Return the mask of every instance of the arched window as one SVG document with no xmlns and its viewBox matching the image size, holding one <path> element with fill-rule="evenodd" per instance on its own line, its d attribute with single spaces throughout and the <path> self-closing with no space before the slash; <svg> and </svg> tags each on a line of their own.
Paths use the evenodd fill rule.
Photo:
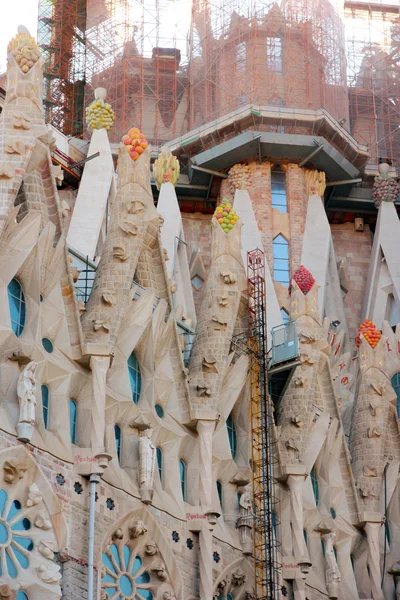
<svg viewBox="0 0 400 600">
<path fill-rule="evenodd" d="M 273 241 L 273 254 L 274 276 L 274 281 L 282 283 L 285 286 L 289 286 L 289 244 L 282 235 L 278 235 Z"/>
<path fill-rule="evenodd" d="M 76 425 L 77 407 L 76 403 L 74 400 L 70 399 L 69 403 L 70 419 L 70 431 L 71 443 L 75 444 L 76 438 Z"/>
<path fill-rule="evenodd" d="M 21 285 L 16 279 L 12 279 L 8 286 L 8 298 L 12 329 L 17 337 L 21 335 L 24 329 L 26 313 L 26 306 L 24 294 Z"/>
<path fill-rule="evenodd" d="M 288 313 L 287 312 L 283 307 L 280 311 L 282 319 L 284 325 L 286 325 L 290 322 L 290 318 Z"/>
<path fill-rule="evenodd" d="M 42 401 L 43 418 L 45 427 L 47 430 L 48 425 L 49 405 L 49 390 L 47 386 L 43 384 L 41 387 Z"/>
<path fill-rule="evenodd" d="M 397 397 L 396 405 L 398 418 L 400 419 L 400 373 L 396 373 L 392 378 L 391 381 L 392 385 Z"/>
<path fill-rule="evenodd" d="M 185 500 L 185 464 L 183 460 L 180 460 L 179 462 L 180 478 L 181 488 L 183 500 Z"/>
<path fill-rule="evenodd" d="M 216 483 L 217 487 L 217 490 L 219 501 L 222 509 L 222 485 L 220 481 L 217 481 Z"/>
<path fill-rule="evenodd" d="M 286 184 L 286 174 L 284 170 L 280 168 L 274 168 L 271 172 L 271 183 L 272 203 L 272 207 L 278 210 L 283 213 L 287 213 L 287 207 Z"/>
<path fill-rule="evenodd" d="M 230 414 L 226 422 L 227 427 L 230 446 L 231 450 L 232 458 L 235 458 L 236 454 L 237 444 L 236 430 L 234 422 L 231 414 Z"/>
<path fill-rule="evenodd" d="M 162 450 L 158 447 L 156 448 L 156 452 L 158 471 L 159 475 L 161 484 L 162 484 L 162 467 L 163 469 L 162 460 Z"/>
<path fill-rule="evenodd" d="M 133 352 L 128 359 L 128 365 L 129 377 L 132 394 L 132 398 L 135 403 L 138 404 L 140 396 L 141 390 L 141 376 L 140 371 L 139 364 Z"/>
<path fill-rule="evenodd" d="M 311 481 L 314 495 L 316 504 L 316 506 L 318 506 L 319 500 L 319 492 L 318 481 L 316 471 L 314 466 L 310 474 Z"/>
<path fill-rule="evenodd" d="M 117 457 L 119 462 L 120 462 L 121 454 L 121 430 L 119 426 L 115 424 L 114 428 L 116 447 Z"/>
</svg>

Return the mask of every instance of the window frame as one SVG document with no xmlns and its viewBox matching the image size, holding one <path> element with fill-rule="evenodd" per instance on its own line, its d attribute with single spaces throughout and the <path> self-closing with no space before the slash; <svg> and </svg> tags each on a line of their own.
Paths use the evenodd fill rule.
<svg viewBox="0 0 400 600">
<path fill-rule="evenodd" d="M 14 277 L 9 283 L 7 287 L 7 293 L 11 326 L 12 329 L 16 337 L 20 337 L 24 331 L 26 320 L 26 301 L 24 292 L 23 287 L 18 279 Z M 15 283 L 18 287 L 18 296 L 9 288 Z M 18 321 L 15 321 L 12 314 L 13 309 L 18 312 Z M 11 298 L 14 299 L 14 304 L 11 304 Z M 19 302 L 18 303 L 18 308 L 17 309 L 15 301 Z"/>
<path fill-rule="evenodd" d="M 156 455 L 157 465 L 160 481 L 162 487 L 163 484 L 163 455 L 162 450 L 160 447 L 156 447 Z"/>
<path fill-rule="evenodd" d="M 42 407 L 42 411 L 44 426 L 47 431 L 48 428 L 49 413 L 50 403 L 50 392 L 49 388 L 46 384 L 42 384 L 41 387 Z M 47 391 L 45 395 L 45 397 L 43 393 L 45 388 Z M 46 400 L 45 398 L 46 395 Z"/>
<path fill-rule="evenodd" d="M 288 210 L 287 197 L 287 193 L 286 172 L 280 168 L 276 167 L 271 170 L 271 203 L 272 207 L 284 214 L 287 214 Z M 283 202 L 279 202 L 282 197 Z"/>
<path fill-rule="evenodd" d="M 76 444 L 76 440 L 77 418 L 77 401 L 71 398 L 69 400 L 69 416 L 70 434 L 71 444 Z M 71 409 L 72 405 L 74 408 L 74 420 L 72 417 Z"/>
<path fill-rule="evenodd" d="M 133 351 L 129 357 L 127 361 L 129 380 L 131 392 L 131 397 L 133 402 L 138 406 L 140 398 L 142 387 L 142 378 L 139 363 Z M 133 381 L 135 382 L 133 386 Z M 132 365 L 130 361 L 132 361 Z"/>
<path fill-rule="evenodd" d="M 273 248 L 273 263 L 274 273 L 273 280 L 280 283 L 286 287 L 288 287 L 290 283 L 290 253 L 289 242 L 284 238 L 282 234 L 278 234 L 273 240 L 272 244 Z M 287 276 L 277 275 L 283 273 L 287 274 Z M 283 255 L 287 254 L 287 256 Z"/>
<path fill-rule="evenodd" d="M 116 449 L 117 457 L 119 464 L 121 461 L 121 456 L 122 436 L 122 431 L 119 425 L 115 423 L 114 428 L 114 432 Z"/>
<path fill-rule="evenodd" d="M 233 417 L 231 412 L 226 420 L 226 424 L 229 442 L 232 458 L 234 459 L 236 458 L 237 448 L 237 437 L 236 426 Z"/>
</svg>

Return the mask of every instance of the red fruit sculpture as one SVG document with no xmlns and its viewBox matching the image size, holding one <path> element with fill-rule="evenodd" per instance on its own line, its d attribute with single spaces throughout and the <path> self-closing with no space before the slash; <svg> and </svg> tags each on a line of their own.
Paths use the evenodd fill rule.
<svg viewBox="0 0 400 600">
<path fill-rule="evenodd" d="M 356 345 L 358 349 L 360 347 L 361 339 L 361 333 L 368 342 L 372 348 L 375 348 L 380 339 L 382 334 L 375 326 L 371 320 L 365 319 L 363 323 L 360 325 L 356 339 Z"/>
<path fill-rule="evenodd" d="M 315 282 L 315 280 L 311 273 L 302 265 L 295 271 L 293 275 L 292 280 L 296 282 L 303 294 L 306 295 L 310 291 L 312 287 Z M 291 287 L 289 291 L 291 292 Z"/>
</svg>

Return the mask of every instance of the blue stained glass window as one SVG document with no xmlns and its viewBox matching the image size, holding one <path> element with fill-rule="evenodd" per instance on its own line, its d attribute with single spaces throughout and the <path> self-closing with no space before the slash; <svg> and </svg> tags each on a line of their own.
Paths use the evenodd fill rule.
<svg viewBox="0 0 400 600">
<path fill-rule="evenodd" d="M 48 425 L 49 405 L 49 390 L 47 386 L 43 384 L 41 387 L 42 399 L 42 405 L 43 415 L 44 425 L 47 430 Z"/>
<path fill-rule="evenodd" d="M 226 422 L 228 434 L 229 442 L 231 450 L 232 458 L 234 459 L 236 455 L 237 446 L 237 442 L 236 429 L 235 424 L 233 420 L 232 415 L 229 415 Z"/>
<path fill-rule="evenodd" d="M 159 418 L 163 418 L 164 414 L 164 411 L 161 405 L 157 404 L 155 406 L 156 415 L 157 414 Z"/>
<path fill-rule="evenodd" d="M 132 394 L 132 398 L 136 405 L 138 404 L 140 396 L 141 390 L 141 375 L 140 371 L 139 364 L 133 352 L 128 359 L 128 367 L 130 383 Z"/>
<path fill-rule="evenodd" d="M 70 432 L 71 442 L 74 444 L 76 440 L 76 426 L 77 410 L 77 406 L 75 401 L 71 399 L 70 399 L 69 403 L 70 419 Z"/>
<path fill-rule="evenodd" d="M 158 469 L 160 480 L 162 484 L 162 451 L 158 446 L 156 449 L 156 453 Z"/>
<path fill-rule="evenodd" d="M 220 481 L 218 481 L 216 482 L 217 488 L 218 496 L 221 507 L 222 509 L 222 485 Z"/>
<path fill-rule="evenodd" d="M 283 170 L 277 169 L 271 172 L 271 181 L 272 203 L 272 207 L 278 210 L 283 213 L 287 213 L 287 207 L 286 184 L 286 174 Z"/>
<path fill-rule="evenodd" d="M 333 519 L 336 519 L 336 512 L 334 508 L 332 507 L 331 506 L 330 511 L 331 515 Z"/>
<path fill-rule="evenodd" d="M 22 591 L 19 591 L 16 597 L 16 600 L 29 600 L 29 599 L 26 593 Z"/>
<path fill-rule="evenodd" d="M 304 529 L 303 528 L 303 533 L 305 544 L 308 548 L 308 535 L 306 530 Z"/>
<path fill-rule="evenodd" d="M 310 476 L 314 495 L 316 504 L 316 506 L 318 506 L 319 500 L 319 493 L 318 480 L 316 472 L 314 467 L 311 471 Z"/>
<path fill-rule="evenodd" d="M 392 385 L 397 397 L 396 406 L 398 418 L 400 419 L 400 373 L 396 373 L 392 378 L 391 381 Z"/>
<path fill-rule="evenodd" d="M 183 460 L 180 460 L 179 463 L 180 479 L 182 495 L 182 496 L 185 501 L 185 464 Z"/>
<path fill-rule="evenodd" d="M 26 315 L 26 306 L 24 294 L 20 284 L 15 278 L 8 284 L 8 298 L 12 329 L 18 338 L 22 333 L 24 328 Z"/>
<path fill-rule="evenodd" d="M 43 338 L 42 340 L 42 344 L 47 353 L 52 353 L 53 351 L 53 344 L 50 339 L 46 338 Z"/>
<path fill-rule="evenodd" d="M 115 424 L 114 428 L 115 438 L 117 455 L 118 461 L 120 461 L 121 449 L 121 430 L 119 426 Z"/>
<path fill-rule="evenodd" d="M 273 253 L 274 275 L 274 280 L 281 283 L 286 286 L 289 286 L 289 270 L 289 244 L 282 235 L 278 235 L 273 241 Z"/>
</svg>

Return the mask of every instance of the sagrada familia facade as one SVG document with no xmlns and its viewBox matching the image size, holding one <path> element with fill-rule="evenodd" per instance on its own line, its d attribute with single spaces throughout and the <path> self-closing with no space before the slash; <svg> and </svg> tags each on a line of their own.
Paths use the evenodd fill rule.
<svg viewBox="0 0 400 600">
<path fill-rule="evenodd" d="M 115 118 L 100 89 L 87 113 L 92 132 L 88 155 L 100 154 L 85 165 L 78 193 L 69 204 L 58 190 L 61 170 L 52 163 L 53 138 L 42 116 L 43 60 L 34 39 L 22 27 L 9 45 L 6 100 L 0 119 L 0 600 L 213 600 L 248 600 L 261 598 L 254 580 L 253 528 L 261 528 L 252 495 L 254 432 L 249 414 L 252 394 L 248 354 L 232 341 L 248 327 L 247 253 L 257 248 L 265 255 L 265 301 L 269 351 L 273 354 L 280 342 L 268 333 L 295 326 L 295 360 L 279 399 L 267 398 L 273 417 L 267 433 L 275 460 L 273 479 L 264 491 L 266 499 L 273 493 L 273 535 L 276 542 L 276 597 L 302 600 L 400 599 L 400 408 L 397 375 L 400 371 L 400 334 L 393 323 L 400 297 L 400 225 L 394 203 L 400 188 L 383 164 L 373 189 L 378 214 L 375 232 L 359 230 L 353 224 L 329 225 L 324 206 L 325 174 L 288 159 L 279 163 L 267 155 L 238 163 L 233 159 L 222 179 L 219 204 L 214 215 L 181 213 L 174 185 L 179 181 L 179 153 L 172 145 L 153 162 L 151 147 L 134 123 L 119 145 L 116 173 L 107 132 Z M 97 259 L 93 283 L 83 300 L 76 291 L 80 273 L 69 257 L 71 247 Z M 152 196 L 151 176 L 160 188 L 156 207 Z"/>
</svg>

